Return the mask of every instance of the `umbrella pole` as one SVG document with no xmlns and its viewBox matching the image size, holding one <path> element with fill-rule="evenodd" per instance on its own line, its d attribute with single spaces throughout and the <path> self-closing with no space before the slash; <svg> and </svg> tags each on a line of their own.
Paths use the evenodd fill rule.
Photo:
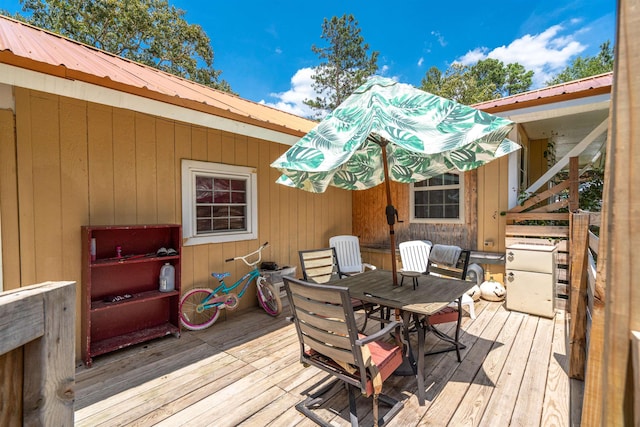
<svg viewBox="0 0 640 427">
<path fill-rule="evenodd" d="M 394 229 L 395 217 L 398 213 L 392 203 L 388 165 L 386 147 L 388 142 L 385 138 L 380 138 L 380 141 L 377 141 L 381 148 L 382 154 L 387 204 L 386 211 L 387 221 L 389 225 L 391 259 L 392 269 L 392 278 L 394 287 L 398 285 L 397 277 L 396 254 L 395 232 Z"/>
</svg>

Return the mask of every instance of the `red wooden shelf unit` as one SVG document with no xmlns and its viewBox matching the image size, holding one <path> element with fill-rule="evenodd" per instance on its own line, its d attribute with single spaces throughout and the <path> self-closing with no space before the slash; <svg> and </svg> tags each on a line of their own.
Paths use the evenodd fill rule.
<svg viewBox="0 0 640 427">
<path fill-rule="evenodd" d="M 82 357 L 86 366 L 91 366 L 93 357 L 138 343 L 171 334 L 180 337 L 179 313 L 181 245 L 181 226 L 173 224 L 154 225 L 82 226 Z M 161 267 L 168 262 L 175 267 L 175 290 L 168 292 L 159 292 L 159 278 Z M 177 255 L 157 256 L 159 248 L 176 249 Z M 92 239 L 95 239 L 95 260 L 91 255 Z M 120 258 L 116 251 L 120 246 Z"/>
</svg>

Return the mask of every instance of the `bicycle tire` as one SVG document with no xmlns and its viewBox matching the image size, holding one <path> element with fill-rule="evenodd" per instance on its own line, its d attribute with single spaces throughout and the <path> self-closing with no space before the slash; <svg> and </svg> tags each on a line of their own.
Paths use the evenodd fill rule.
<svg viewBox="0 0 640 427">
<path fill-rule="evenodd" d="M 266 313 L 274 317 L 278 316 L 282 311 L 282 303 L 280 298 L 273 285 L 268 283 L 264 277 L 259 277 L 256 282 L 257 290 L 257 295 L 259 303 Z"/>
<path fill-rule="evenodd" d="M 196 288 L 190 290 L 184 294 L 180 301 L 179 306 L 180 319 L 181 323 L 186 329 L 195 331 L 205 329 L 211 326 L 218 319 L 220 312 L 219 307 L 213 307 L 205 310 L 201 313 L 197 312 L 196 308 L 202 301 L 205 298 L 212 293 L 212 289 L 200 288 Z"/>
</svg>

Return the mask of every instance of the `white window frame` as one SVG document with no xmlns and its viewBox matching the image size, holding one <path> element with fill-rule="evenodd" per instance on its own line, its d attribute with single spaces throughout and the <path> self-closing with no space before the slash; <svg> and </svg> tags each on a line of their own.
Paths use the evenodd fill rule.
<svg viewBox="0 0 640 427">
<path fill-rule="evenodd" d="M 257 239 L 258 235 L 258 197 L 257 174 L 255 168 L 216 163 L 182 159 L 182 224 L 183 246 L 250 240 Z M 199 235 L 196 232 L 196 179 L 198 175 L 246 180 L 247 201 L 247 230 L 219 232 Z"/>
<path fill-rule="evenodd" d="M 465 199 L 464 172 L 448 172 L 451 174 L 457 174 L 459 177 L 459 184 L 448 185 L 429 187 L 415 187 L 413 183 L 410 186 L 410 223 L 448 224 L 465 224 Z M 459 189 L 459 218 L 415 218 L 415 191 L 423 191 L 444 190 L 447 189 Z"/>
</svg>

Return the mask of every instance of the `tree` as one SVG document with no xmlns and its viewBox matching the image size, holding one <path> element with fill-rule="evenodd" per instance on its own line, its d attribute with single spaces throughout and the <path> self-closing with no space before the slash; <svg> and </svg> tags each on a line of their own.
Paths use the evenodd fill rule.
<svg viewBox="0 0 640 427">
<path fill-rule="evenodd" d="M 431 93 L 469 105 L 518 93 L 528 90 L 532 83 L 533 71 L 526 71 L 524 67 L 517 63 L 512 63 L 505 66 L 501 61 L 491 58 L 479 61 L 470 67 L 457 63 L 451 65 L 443 74 L 436 66 L 429 69 L 422 81 L 422 89 Z"/>
<path fill-rule="evenodd" d="M 321 38 L 327 41 L 328 47 L 318 47 L 314 44 L 311 50 L 318 55 L 322 63 L 314 69 L 312 88 L 320 95 L 314 100 L 304 100 L 305 104 L 317 110 L 319 115 L 334 109 L 341 103 L 370 76 L 374 74 L 378 68 L 377 64 L 378 52 L 374 51 L 369 57 L 366 52 L 370 49 L 360 34 L 358 24 L 353 15 L 344 15 L 339 18 L 334 16 L 329 20 L 325 18 L 322 26 L 323 30 Z"/>
<path fill-rule="evenodd" d="M 557 75 L 545 83 L 549 86 L 584 78 L 612 71 L 614 63 L 614 50 L 609 41 L 606 42 L 600 45 L 600 50 L 597 55 L 590 57 L 579 57 L 573 60 L 572 63 Z"/>
<path fill-rule="evenodd" d="M 32 13 L 28 16 L 17 17 L 36 26 L 62 35 L 83 43 L 197 82 L 218 89 L 231 92 L 229 84 L 220 78 L 221 71 L 213 69 L 214 53 L 207 35 L 200 26 L 188 23 L 184 18 L 185 11 L 169 5 L 167 0 L 21 0 L 23 11 Z"/>
</svg>

